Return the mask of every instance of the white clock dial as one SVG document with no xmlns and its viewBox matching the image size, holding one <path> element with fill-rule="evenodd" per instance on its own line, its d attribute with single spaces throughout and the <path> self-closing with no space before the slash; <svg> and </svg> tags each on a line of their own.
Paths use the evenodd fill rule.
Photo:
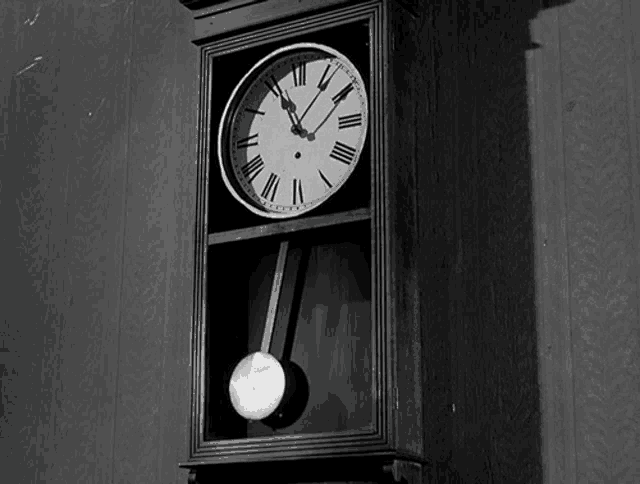
<svg viewBox="0 0 640 484">
<path fill-rule="evenodd" d="M 296 216 L 317 207 L 338 191 L 355 169 L 364 145 L 368 126 L 368 104 L 364 82 L 354 65 L 343 55 L 331 48 L 317 44 L 301 43 L 279 49 L 257 63 L 238 84 L 225 107 L 218 135 L 218 154 L 224 183 L 236 199 L 254 213 L 271 218 L 283 218 Z"/>
</svg>

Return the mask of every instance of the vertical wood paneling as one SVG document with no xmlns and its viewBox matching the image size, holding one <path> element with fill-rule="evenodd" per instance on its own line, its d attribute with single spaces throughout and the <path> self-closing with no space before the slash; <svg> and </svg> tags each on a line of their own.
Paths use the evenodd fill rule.
<svg viewBox="0 0 640 484">
<path fill-rule="evenodd" d="M 136 2 L 132 62 L 130 151 L 124 263 L 123 317 L 121 325 L 114 482 L 185 482 L 188 474 L 176 464 L 185 458 L 187 451 L 189 372 L 188 365 L 191 304 L 193 209 L 195 178 L 195 133 L 197 105 L 197 50 L 190 44 L 189 19 L 188 14 L 176 1 L 149 2 Z"/>
<path fill-rule="evenodd" d="M 452 466 L 458 479 L 464 482 L 539 482 L 542 474 L 540 424 L 534 257 L 534 223 L 533 219 L 529 119 L 527 88 L 526 52 L 533 48 L 529 34 L 529 20 L 538 12 L 534 2 L 523 4 L 452 2 L 451 22 L 458 43 L 453 54 L 454 81 L 439 87 L 453 94 L 454 126 L 438 126 L 452 138 L 451 162 L 456 172 L 455 182 L 456 196 L 455 259 L 451 265 L 449 282 L 452 401 Z"/>
<path fill-rule="evenodd" d="M 60 63 L 58 94 L 64 100 L 57 103 L 60 122 L 50 134 L 56 141 L 56 168 L 65 178 L 64 206 L 66 219 L 52 226 L 54 231 L 59 231 L 64 250 L 57 259 L 65 303 L 64 323 L 59 329 L 56 353 L 59 363 L 57 379 L 53 383 L 55 395 L 51 410 L 54 435 L 49 445 L 47 482 L 93 481 L 110 482 L 117 367 L 118 294 L 120 290 L 123 204 L 126 141 L 128 69 L 124 61 L 128 53 L 131 19 L 125 3 L 107 9 L 98 7 L 68 8 L 59 29 L 70 32 L 59 51 L 66 52 Z M 117 140 L 112 147 L 110 139 Z"/>
<path fill-rule="evenodd" d="M 7 2 L 3 6 L 3 64 L 0 100 L 2 113 L 0 180 L 0 217 L 3 221 L 1 286 L 3 293 L 0 319 L 9 361 L 4 370 L 12 378 L 2 380 L 3 415 L 0 465 L 3 475 L 15 482 L 111 482 L 111 452 L 113 445 L 118 308 L 122 238 L 122 220 L 127 112 L 126 101 L 128 70 L 125 62 L 131 25 L 125 1 L 105 7 L 84 2 L 42 2 Z"/>
<path fill-rule="evenodd" d="M 566 228 L 565 172 L 561 96 L 561 61 L 559 39 L 558 8 L 540 12 L 531 24 L 532 40 L 541 46 L 527 54 L 531 136 L 533 199 L 536 234 L 536 281 L 538 316 L 538 350 L 540 370 L 544 483 L 576 483 L 575 466 L 575 427 L 573 385 L 573 351 L 571 335 L 568 269 L 568 250 Z"/>
<path fill-rule="evenodd" d="M 577 479 L 581 482 L 637 482 L 640 474 L 637 438 L 639 408 L 637 379 L 638 333 L 636 278 L 629 273 L 635 258 L 630 166 L 626 51 L 622 2 L 614 0 L 586 1 L 582 0 L 570 5 L 560 13 L 563 121 L 566 160 L 571 321 L 575 363 L 574 370 L 577 453 Z"/>
<path fill-rule="evenodd" d="M 627 48 L 627 85 L 629 128 L 629 147 L 631 171 L 631 189 L 633 205 L 634 240 L 633 245 L 635 253 L 635 258 L 629 271 L 629 278 L 636 283 L 636 301 L 640 301 L 640 289 L 637 284 L 640 276 L 640 3 L 630 0 L 623 0 L 623 14 L 625 21 L 625 25 Z M 636 401 L 640 400 L 640 362 L 637 358 L 632 364 L 634 380 L 632 388 L 635 392 Z M 635 446 L 636 461 L 640 460 L 640 445 Z M 637 412 L 633 419 L 636 430 L 640 422 Z M 634 319 L 637 327 L 640 321 L 637 307 Z"/>
<path fill-rule="evenodd" d="M 630 276 L 638 280 L 640 273 L 640 4 L 632 0 L 623 0 L 623 14 L 625 22 L 627 69 L 627 85 L 629 128 L 629 146 L 631 170 L 632 188 L 634 232 L 634 245 L 636 257 Z M 636 297 L 640 302 L 640 289 Z M 636 281 L 636 287 L 639 289 Z"/>
<path fill-rule="evenodd" d="M 450 275 L 456 262 L 457 238 L 455 211 L 456 199 L 454 153 L 456 140 L 452 133 L 455 129 L 455 95 L 449 87 L 455 82 L 455 72 L 452 61 L 455 57 L 455 25 L 451 22 L 449 8 L 433 5 L 428 26 L 433 31 L 428 40 L 432 55 L 432 72 L 426 72 L 423 81 L 428 84 L 430 105 L 425 109 L 417 110 L 416 115 L 422 122 L 427 136 L 431 139 L 431 150 L 418 150 L 417 175 L 423 197 L 419 204 L 420 228 L 423 244 L 433 245 L 433 254 L 429 261 L 421 261 L 425 270 L 421 272 L 421 287 L 428 287 L 430 296 L 421 312 L 432 316 L 423 322 L 423 340 L 429 349 L 425 352 L 424 373 L 428 388 L 425 394 L 424 422 L 425 428 L 425 451 L 434 464 L 428 471 L 437 482 L 446 482 L 452 455 L 452 426 L 455 425 L 452 396 L 454 384 L 451 369 L 452 342 L 450 337 L 451 317 Z"/>
<path fill-rule="evenodd" d="M 454 210 L 455 206 L 454 168 L 449 156 L 454 140 L 450 133 L 453 121 L 452 110 L 453 100 L 449 92 L 441 87 L 451 82 L 452 70 L 448 65 L 436 65 L 440 58 L 446 59 L 452 48 L 446 14 L 432 6 L 427 14 L 428 22 L 420 28 L 428 47 L 428 59 L 418 59 L 428 65 L 414 82 L 415 89 L 423 85 L 425 98 L 416 108 L 416 130 L 421 131 L 429 143 L 418 143 L 416 150 L 416 183 L 419 188 L 418 210 L 420 244 L 430 248 L 430 255 L 424 260 L 419 261 L 418 286 L 428 289 L 429 297 L 421 300 L 420 314 L 430 315 L 422 321 L 424 405 L 423 416 L 425 453 L 433 461 L 433 467 L 425 471 L 438 483 L 446 475 L 448 462 L 451 457 L 451 433 L 452 418 L 451 383 L 451 352 L 448 284 L 451 268 L 455 264 L 456 242 Z"/>
</svg>

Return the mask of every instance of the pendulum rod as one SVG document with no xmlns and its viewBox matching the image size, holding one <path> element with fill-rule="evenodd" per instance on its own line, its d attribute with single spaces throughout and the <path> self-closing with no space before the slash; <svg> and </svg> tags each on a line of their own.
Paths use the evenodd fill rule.
<svg viewBox="0 0 640 484">
<path fill-rule="evenodd" d="M 262 339 L 261 348 L 261 352 L 268 353 L 270 348 L 274 327 L 276 314 L 281 293 L 283 277 L 288 249 L 288 240 L 283 240 L 280 245 L 271 291 L 265 326 Z"/>
</svg>

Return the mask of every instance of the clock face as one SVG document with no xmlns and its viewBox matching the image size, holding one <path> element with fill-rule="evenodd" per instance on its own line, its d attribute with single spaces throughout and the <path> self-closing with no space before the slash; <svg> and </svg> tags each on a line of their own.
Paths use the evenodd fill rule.
<svg viewBox="0 0 640 484">
<path fill-rule="evenodd" d="M 294 217 L 316 208 L 338 191 L 354 171 L 364 145 L 368 123 L 368 106 L 365 85 L 359 72 L 347 58 L 334 49 L 319 44 L 297 43 L 277 50 L 259 61 L 243 78 L 233 92 L 225 108 L 220 124 L 218 136 L 218 155 L 224 183 L 235 198 L 252 212 L 270 218 L 283 218 Z"/>
</svg>

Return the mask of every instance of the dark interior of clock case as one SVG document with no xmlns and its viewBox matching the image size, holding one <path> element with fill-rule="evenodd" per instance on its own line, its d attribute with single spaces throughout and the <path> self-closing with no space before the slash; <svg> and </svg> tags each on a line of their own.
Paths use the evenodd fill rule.
<svg viewBox="0 0 640 484">
<path fill-rule="evenodd" d="M 371 306 L 371 234 L 370 220 L 277 236 L 213 245 L 209 248 L 206 349 L 207 360 L 206 377 L 205 440 L 215 440 L 346 430 L 366 430 L 371 427 L 373 416 L 372 347 Z M 294 419 L 286 426 L 273 428 L 260 421 L 248 421 L 236 414 L 231 405 L 228 390 L 229 379 L 236 364 L 249 353 L 260 350 L 279 245 L 284 236 L 289 240 L 289 248 L 270 352 L 276 357 L 295 362 L 303 370 L 308 386 L 308 398 Z"/>
<path fill-rule="evenodd" d="M 296 35 L 294 39 L 279 40 L 214 57 L 211 68 L 212 98 L 210 106 L 211 135 L 210 146 L 211 156 L 209 174 L 208 225 L 209 233 L 214 233 L 262 225 L 268 220 L 254 214 L 238 203 L 228 191 L 222 179 L 217 154 L 217 135 L 219 122 L 226 103 L 234 88 L 246 72 L 258 61 L 276 49 L 294 42 L 311 42 L 323 44 L 336 49 L 348 57 L 361 73 L 368 92 L 370 83 L 368 76 L 370 62 L 369 33 L 368 21 L 358 21 L 301 35 Z M 353 174 L 341 189 L 322 205 L 309 213 L 300 216 L 301 219 L 369 207 L 370 201 L 371 155 L 369 137 Z"/>
</svg>

